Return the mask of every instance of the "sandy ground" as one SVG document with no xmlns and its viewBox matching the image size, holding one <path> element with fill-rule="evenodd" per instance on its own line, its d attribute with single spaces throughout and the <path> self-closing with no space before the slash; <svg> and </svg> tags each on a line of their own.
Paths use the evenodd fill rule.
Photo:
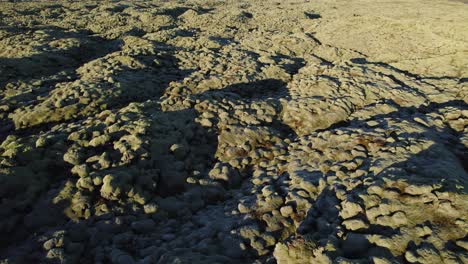
<svg viewBox="0 0 468 264">
<path fill-rule="evenodd" d="M 468 102 L 468 6 L 465 1 L 390 0 L 230 1 L 190 0 L 186 1 L 44 2 L 0 3 L 0 263 L 376 263 L 468 263 Z"/>
</svg>

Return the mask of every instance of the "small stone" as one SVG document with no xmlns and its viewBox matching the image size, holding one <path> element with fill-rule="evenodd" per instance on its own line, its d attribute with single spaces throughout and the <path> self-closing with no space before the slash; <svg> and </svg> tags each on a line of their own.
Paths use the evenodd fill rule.
<svg viewBox="0 0 468 264">
<path fill-rule="evenodd" d="M 95 186 L 99 186 L 103 184 L 103 181 L 102 176 L 95 176 L 97 177 L 93 177 L 93 183 Z"/>
<path fill-rule="evenodd" d="M 186 180 L 186 182 L 192 184 L 196 184 L 198 182 L 196 178 L 192 177 L 188 177 Z"/>
<path fill-rule="evenodd" d="M 432 234 L 432 230 L 428 226 L 425 226 L 421 227 L 416 227 L 415 230 L 416 231 L 418 236 L 421 237 L 422 237 Z"/>
<path fill-rule="evenodd" d="M 178 160 L 184 160 L 188 152 L 187 148 L 184 145 L 180 144 L 173 144 L 170 148 L 171 151 Z"/>
<path fill-rule="evenodd" d="M 419 117 L 415 117 L 413 120 L 418 123 L 423 125 L 427 127 L 430 127 L 429 124 L 420 118 Z"/>
<path fill-rule="evenodd" d="M 229 186 L 234 187 L 239 185 L 241 181 L 241 177 L 238 171 L 230 165 L 226 163 L 221 163 L 219 161 L 209 173 L 209 177 L 214 180 L 220 180 L 226 182 Z"/>
<path fill-rule="evenodd" d="M 397 212 L 392 215 L 392 222 L 395 223 L 396 226 L 401 226 L 407 224 L 407 218 L 405 213 L 401 211 Z"/>
<path fill-rule="evenodd" d="M 414 263 L 418 261 L 418 257 L 411 251 L 406 251 L 405 254 L 405 259 L 410 263 Z"/>
<path fill-rule="evenodd" d="M 207 118 L 203 118 L 199 121 L 202 126 L 207 127 L 211 127 L 213 126 L 212 122 L 208 119 Z"/>
<path fill-rule="evenodd" d="M 49 259 L 59 259 L 57 260 L 63 261 L 65 257 L 65 253 L 63 248 L 51 248 L 47 253 L 46 257 Z M 62 263 L 64 262 L 60 262 Z"/>
<path fill-rule="evenodd" d="M 152 214 L 157 212 L 159 207 L 158 206 L 158 205 L 154 203 L 151 203 L 144 205 L 144 212 L 147 214 Z"/>
<path fill-rule="evenodd" d="M 363 210 L 360 205 L 352 202 L 346 201 L 345 201 L 341 203 L 342 209 L 340 212 L 340 216 L 344 219 L 350 218 L 362 212 L 363 212 Z"/>
<path fill-rule="evenodd" d="M 55 247 L 55 239 L 53 238 L 51 239 L 50 239 L 44 242 L 43 244 L 43 248 L 48 251 L 49 250 Z"/>
<path fill-rule="evenodd" d="M 101 169 L 106 169 L 111 167 L 112 166 L 112 162 L 110 158 L 110 156 L 108 152 L 104 152 L 99 158 L 98 162 L 101 167 Z"/>
<path fill-rule="evenodd" d="M 92 139 L 89 143 L 90 146 L 95 147 L 100 146 L 105 144 L 111 140 L 110 136 L 108 134 L 104 134 L 96 137 Z"/>
<path fill-rule="evenodd" d="M 440 203 L 437 209 L 438 212 L 446 216 L 453 217 L 458 217 L 460 214 L 460 210 L 459 210 L 452 205 L 451 202 L 447 201 L 445 201 Z"/>
<path fill-rule="evenodd" d="M 346 229 L 354 231 L 355 230 L 361 229 L 365 229 L 369 227 L 370 226 L 363 221 L 359 219 L 349 219 L 344 221 L 343 220 L 343 224 L 346 228 Z"/>
<path fill-rule="evenodd" d="M 379 125 L 380 124 L 376 121 L 373 120 L 369 121 L 366 123 L 369 127 L 374 127 Z"/>
<path fill-rule="evenodd" d="M 94 187 L 93 180 L 89 177 L 82 177 L 84 178 L 79 178 L 76 184 L 77 187 L 81 189 L 85 189 L 91 191 L 95 190 L 94 189 Z"/>
<path fill-rule="evenodd" d="M 421 195 L 426 193 L 430 193 L 433 189 L 433 187 L 429 185 L 408 185 L 404 190 L 404 192 L 413 195 Z"/>
<path fill-rule="evenodd" d="M 468 241 L 459 240 L 455 242 L 456 245 L 468 251 Z"/>
<path fill-rule="evenodd" d="M 90 171 L 88 166 L 86 164 L 83 164 L 79 165 L 75 165 L 71 170 L 72 173 L 77 175 L 81 178 L 89 176 Z"/>
<path fill-rule="evenodd" d="M 269 185 L 267 186 L 266 186 L 262 188 L 262 192 L 263 196 L 267 197 L 273 194 L 275 191 L 273 187 L 274 186 Z"/>
<path fill-rule="evenodd" d="M 46 137 L 40 136 L 42 137 L 40 137 L 36 140 L 35 144 L 37 148 L 45 147 L 47 145 L 47 141 Z"/>
<path fill-rule="evenodd" d="M 35 86 L 39 86 L 43 85 L 43 82 L 40 80 L 36 80 L 32 82 L 32 85 Z"/>
<path fill-rule="evenodd" d="M 285 217 L 289 216 L 290 215 L 294 212 L 293 209 L 293 207 L 288 205 L 289 206 L 284 206 L 280 208 L 281 215 Z"/>
<path fill-rule="evenodd" d="M 251 209 L 244 205 L 245 204 L 240 203 L 239 202 L 238 207 L 239 212 L 245 214 L 251 212 Z"/>
<path fill-rule="evenodd" d="M 251 240 L 250 244 L 253 249 L 255 249 L 260 256 L 267 254 L 268 252 L 265 247 L 266 247 L 265 243 L 261 240 Z"/>
<path fill-rule="evenodd" d="M 80 150 L 75 148 L 70 148 L 64 155 L 63 157 L 64 161 L 69 163 L 73 165 L 77 165 L 81 164 L 83 160 L 83 156 Z"/>
</svg>

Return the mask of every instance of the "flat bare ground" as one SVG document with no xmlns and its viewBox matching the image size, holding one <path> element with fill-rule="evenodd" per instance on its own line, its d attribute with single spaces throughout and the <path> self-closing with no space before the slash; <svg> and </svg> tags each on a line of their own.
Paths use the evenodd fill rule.
<svg viewBox="0 0 468 264">
<path fill-rule="evenodd" d="M 412 0 L 220 1 L 190 0 L 186 1 L 38 2 L 0 2 L 0 263 L 344 263 L 468 263 L 468 6 L 465 1 L 432 1 Z"/>
</svg>

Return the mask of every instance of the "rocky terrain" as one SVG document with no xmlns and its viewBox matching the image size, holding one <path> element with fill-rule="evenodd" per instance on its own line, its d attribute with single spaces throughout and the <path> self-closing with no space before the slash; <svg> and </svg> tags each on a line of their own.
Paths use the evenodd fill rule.
<svg viewBox="0 0 468 264">
<path fill-rule="evenodd" d="M 380 0 L 271 0 L 227 1 L 210 0 L 162 1 L 38 2 L 0 3 L 0 263 L 277 263 L 281 264 L 324 263 L 468 263 L 468 6 L 466 1 Z"/>
</svg>

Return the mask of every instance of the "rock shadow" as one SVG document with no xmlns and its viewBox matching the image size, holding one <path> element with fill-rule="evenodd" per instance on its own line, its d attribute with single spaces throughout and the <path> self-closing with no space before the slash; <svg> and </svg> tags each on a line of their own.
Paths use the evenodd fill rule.
<svg viewBox="0 0 468 264">
<path fill-rule="evenodd" d="M 423 76 L 416 74 L 410 72 L 405 70 L 402 70 L 387 63 L 381 62 L 373 62 L 369 61 L 365 58 L 353 58 L 349 61 L 356 64 L 367 65 L 373 65 L 382 67 L 390 70 L 404 75 L 417 80 L 432 80 L 457 79 L 456 77 L 450 76 Z M 463 76 L 460 76 L 462 77 L 458 78 L 460 83 L 467 77 Z"/>
<path fill-rule="evenodd" d="M 38 102 L 37 98 L 43 97 L 47 97 L 51 91 L 55 89 L 55 84 L 63 82 L 70 82 L 79 78 L 76 69 L 88 62 L 98 58 L 103 57 L 119 49 L 122 43 L 120 40 L 107 40 L 97 36 L 91 36 L 89 32 L 84 30 L 73 32 L 60 28 L 48 26 L 46 27 L 9 29 L 9 31 L 19 34 L 32 33 L 41 30 L 47 36 L 42 47 L 45 51 L 27 57 L 15 58 L 10 58 L 0 57 L 0 104 L 2 107 L 0 110 L 0 141 L 4 140 L 7 135 L 16 135 L 21 136 L 48 129 L 52 124 L 31 130 L 27 129 L 15 131 L 15 125 L 8 115 L 17 109 L 22 107 L 33 106 Z M 52 44 L 62 40 L 75 40 L 81 42 L 70 47 L 62 48 L 58 48 L 60 44 Z"/>
<path fill-rule="evenodd" d="M 158 99 L 170 82 L 183 79 L 190 71 L 178 69 L 178 60 L 173 56 L 176 48 L 163 44 L 157 44 L 156 49 L 162 52 L 155 55 L 135 55 L 135 61 L 142 64 L 151 64 L 147 69 L 137 70 L 124 67 L 121 72 L 113 77 L 122 92 L 115 98 L 102 98 L 110 100 L 109 105 L 94 111 L 101 111 L 107 108 L 110 112 L 101 116 L 86 115 L 76 118 L 54 121 L 22 129 L 15 129 L 6 117 L 1 120 L 0 140 L 3 142 L 9 135 L 11 139 L 33 140 L 38 135 L 49 135 L 52 142 L 45 148 L 34 146 L 12 158 L 2 157 L 0 170 L 0 180 L 2 184 L 1 193 L 0 215 L 9 217 L 2 222 L 0 229 L 1 237 L 1 256 L 11 256 L 22 261 L 37 261 L 44 258 L 43 254 L 35 254 L 41 247 L 37 242 L 38 234 L 44 234 L 59 230 L 66 223 L 71 226 L 81 223 L 81 219 L 69 219 L 70 208 L 77 205 L 77 197 L 83 201 L 82 213 L 87 214 L 86 210 L 93 212 L 95 206 L 105 204 L 106 200 L 101 197 L 100 188 L 89 191 L 77 192 L 77 177 L 70 172 L 74 165 L 63 161 L 68 148 L 76 147 L 76 143 L 69 138 L 70 131 L 51 131 L 50 127 L 62 124 L 68 124 L 85 129 L 81 136 L 89 137 L 87 130 L 103 133 L 106 125 L 93 128 L 89 125 L 93 120 L 106 117 L 111 113 L 119 115 L 119 110 L 134 103 Z M 148 197 L 151 187 L 158 179 L 159 173 L 150 159 L 142 158 L 149 150 L 149 146 L 133 150 L 131 145 L 141 140 L 133 137 L 129 131 L 118 131 L 108 134 L 111 141 L 97 147 L 85 146 L 78 147 L 84 156 L 80 158 L 80 164 L 87 164 L 83 161 L 97 155 L 104 155 L 102 160 L 94 158 L 88 165 L 92 168 L 103 168 L 103 161 L 117 163 L 110 170 L 105 168 L 94 176 L 100 177 L 117 172 L 117 182 L 110 182 L 111 189 L 133 184 L 138 187 L 132 190 L 124 188 L 120 190 L 131 192 L 133 197 Z M 38 66 L 41 60 L 47 60 L 47 54 L 36 57 L 19 59 L 15 61 L 2 58 L 2 65 L 10 65 L 7 69 L 12 76 L 1 81 L 8 82 L 20 79 L 27 74 L 19 68 L 18 63 L 28 63 Z M 143 111 L 136 109 L 121 115 L 121 122 L 149 122 L 151 112 L 158 111 L 156 107 L 147 111 L 148 107 Z M 76 53 L 77 59 L 70 67 L 70 72 L 74 72 L 81 64 L 104 56 L 116 50 L 106 47 L 102 53 Z M 55 64 L 51 59 L 44 68 L 33 74 L 33 78 L 40 78 L 60 71 L 61 64 Z M 58 203 L 54 202 L 55 197 L 60 196 L 63 191 L 68 195 L 75 195 L 71 200 L 63 199 Z M 118 140 L 122 143 L 121 152 L 116 152 L 115 144 Z M 122 208 L 118 201 L 107 201 L 110 206 L 114 204 Z M 104 42 L 97 41 L 95 49 L 100 49 Z M 123 158 L 130 161 L 122 165 L 117 165 Z M 122 182 L 128 173 L 136 175 Z M 132 209 L 124 206 L 125 212 L 131 214 Z M 138 84 L 146 90 L 137 92 Z M 95 219 L 91 217 L 85 223 L 92 223 Z M 110 43 L 120 43 L 120 39 Z M 61 52 L 56 56 L 64 56 Z M 87 177 L 87 172 L 81 176 Z M 106 86 L 113 86 L 108 82 Z M 129 89 L 132 93 L 126 94 Z"/>
<path fill-rule="evenodd" d="M 252 127 L 259 126 L 271 126 L 284 137 L 291 139 L 297 136 L 293 130 L 287 125 L 282 122 L 281 115 L 283 106 L 281 101 L 290 99 L 286 81 L 270 78 L 251 82 L 239 83 L 228 86 L 222 89 L 214 90 L 209 90 L 201 94 L 197 94 L 194 98 L 214 98 L 207 101 L 222 102 L 227 105 L 234 105 L 238 102 L 242 103 L 249 107 L 262 102 L 275 108 L 277 113 L 271 122 L 260 121 L 260 123 L 256 125 L 251 125 Z M 216 123 L 218 123 L 220 118 L 217 119 Z M 230 109 L 230 111 L 234 111 L 234 109 Z"/>
<path fill-rule="evenodd" d="M 10 82 L 15 82 L 19 80 L 26 82 L 30 80 L 46 77 L 56 74 L 63 71 L 76 77 L 74 70 L 85 63 L 118 50 L 122 43 L 118 40 L 107 40 L 98 36 L 93 36 L 88 30 L 68 31 L 62 28 L 51 26 L 39 26 L 41 27 L 29 28 L 23 27 L 11 29 L 7 31 L 14 32 L 18 35 L 40 31 L 45 33 L 44 45 L 35 48 L 39 48 L 46 49 L 42 52 L 30 56 L 18 58 L 10 58 L 0 57 L 0 90 L 6 89 L 5 85 Z M 56 47 L 48 45 L 52 42 L 66 39 L 75 39 L 83 41 L 80 45 L 54 49 Z"/>
<path fill-rule="evenodd" d="M 6 116 L 2 120 L 4 125 L 0 131 L 0 139 L 9 134 L 24 135 L 30 128 L 37 132 L 44 131 L 56 124 L 74 122 L 92 116 L 100 111 L 117 109 L 127 105 L 132 102 L 141 102 L 159 98 L 168 86 L 170 82 L 180 80 L 189 74 L 190 70 L 180 70 L 176 67 L 177 63 L 172 54 L 176 49 L 166 44 L 148 41 L 156 50 L 155 54 L 141 54 L 137 51 L 120 51 L 112 49 L 97 56 L 90 57 L 86 60 L 81 59 L 82 63 L 90 62 L 97 65 L 93 67 L 111 67 L 106 59 L 94 61 L 96 59 L 104 58 L 107 54 L 114 52 L 114 57 L 117 57 L 117 67 L 121 67 L 117 72 L 95 77 L 89 77 L 79 84 L 68 79 L 59 79 L 60 86 L 54 86 L 55 82 L 48 85 L 40 95 L 43 99 L 39 102 L 36 100 L 38 93 L 34 91 L 18 98 L 13 102 L 25 102 L 8 107 L 8 112 L 2 114 Z M 26 111 L 22 114 L 18 113 L 14 117 L 6 118 L 7 114 L 20 107 Z M 70 68 L 70 76 L 74 76 L 78 82 L 85 77 L 77 75 L 76 68 Z M 123 41 L 115 40 L 110 43 L 117 43 L 118 47 L 122 47 Z M 69 94 L 65 101 L 59 98 L 62 93 Z M 80 71 L 88 71 L 94 66 L 88 65 Z M 29 101 L 21 99 L 26 96 L 31 97 Z M 108 69 L 100 69 L 100 71 L 108 71 Z"/>
<path fill-rule="evenodd" d="M 66 252 L 70 250 L 69 246 L 79 242 L 83 246 L 74 253 L 85 262 L 93 262 L 98 252 L 94 252 L 96 246 L 110 243 L 107 236 L 99 238 L 90 233 L 87 227 L 103 221 L 103 228 L 111 230 L 109 234 L 119 233 L 131 230 L 129 226 L 123 227 L 114 221 L 120 217 L 132 219 L 151 218 L 141 208 L 135 209 L 132 199 L 138 196 L 151 202 L 175 196 L 180 197 L 194 189 L 201 188 L 202 206 L 187 212 L 194 214 L 207 203 L 217 203 L 223 200 L 222 185 L 214 183 L 207 186 L 198 186 L 186 183 L 189 177 L 201 181 L 209 179 L 208 173 L 217 161 L 216 156 L 219 132 L 217 128 L 204 126 L 196 120 L 204 113 L 191 109 L 168 111 L 161 111 L 156 104 L 149 104 L 141 114 L 152 123 L 145 137 L 151 142 L 146 147 L 150 155 L 141 161 L 137 150 L 133 155 L 137 158 L 127 164 L 106 169 L 95 175 L 103 176 L 114 173 L 116 182 L 110 184 L 115 190 L 119 189 L 119 200 L 107 201 L 101 195 L 100 186 L 89 191 L 76 189 L 76 177 L 70 172 L 73 166 L 60 160 L 72 143 L 65 134 L 60 142 L 63 146 L 55 150 L 55 157 L 48 156 L 47 151 L 32 148 L 25 156 L 13 161 L 16 167 L 28 167 L 31 162 L 30 157 L 38 158 L 45 155 L 47 159 L 57 159 L 55 167 L 46 167 L 40 179 L 40 188 L 28 202 L 17 209 L 2 203 L 2 212 L 14 216 L 15 222 L 2 231 L 2 237 L 9 238 L 1 241 L 3 255 L 17 258 L 22 261 L 38 261 L 43 259 L 42 241 L 37 237 L 41 234 L 48 238 L 55 231 L 65 229 L 72 233 L 71 237 L 66 236 Z M 170 82 L 182 79 L 191 72 L 177 69 L 177 61 L 171 54 L 176 50 L 172 47 L 158 43 L 159 48 L 166 51 L 160 56 L 136 56 L 136 60 L 143 64 L 147 64 L 156 59 L 163 64 L 153 65 L 145 70 L 123 69 L 120 74 L 112 76 L 122 91 L 134 89 L 140 85 L 144 88 L 140 93 L 124 94 L 108 105 L 107 109 L 113 111 L 134 102 L 144 103 L 149 99 L 154 101 L 160 97 Z M 274 79 L 232 85 L 220 90 L 212 90 L 190 97 L 215 103 L 222 100 L 236 104 L 240 99 L 247 104 L 258 102 L 267 101 L 281 112 L 280 99 L 288 97 L 286 82 Z M 98 147 L 84 147 L 84 160 L 104 155 L 110 163 L 120 160 L 127 154 L 123 153 L 114 155 L 115 150 L 111 142 Z M 9 135 L 14 135 L 22 137 L 41 132 L 47 133 L 52 123 L 43 125 L 18 131 L 10 129 L 2 132 L 3 138 Z M 63 213 L 79 204 L 80 198 L 83 202 L 82 214 L 92 213 L 86 218 L 71 219 Z M 263 123 L 264 127 L 273 124 L 280 137 L 293 132 L 286 126 L 282 126 L 278 115 L 272 123 Z M 52 201 L 58 194 L 70 187 L 74 198 L 68 201 L 64 200 L 57 204 Z M 105 214 L 93 215 L 94 206 L 106 204 L 111 208 L 115 205 L 118 209 Z M 90 117 L 66 120 L 68 124 L 73 123 L 84 126 Z M 5 194 L 4 201 L 15 205 L 15 194 L 9 192 Z M 140 179 L 139 173 L 150 174 L 149 182 Z M 121 173 L 133 175 L 127 180 L 120 181 Z M 92 167 L 100 161 L 95 158 L 87 166 Z M 158 185 L 157 190 L 147 189 L 146 185 Z M 41 74 L 54 74 L 53 70 L 44 70 Z M 110 138 L 121 138 L 129 134 L 115 135 Z M 8 188 L 8 179 L 3 185 Z M 6 180 L 10 175 L 2 175 Z M 127 197 L 130 204 L 125 205 Z M 18 226 L 24 226 L 20 232 Z M 77 230 L 83 234 L 77 236 Z M 132 198 L 126 196 L 131 192 Z"/>
<path fill-rule="evenodd" d="M 438 193 L 449 192 L 464 195 L 468 194 L 468 176 L 467 165 L 468 149 L 460 140 L 461 134 L 447 125 L 443 128 L 432 127 L 413 120 L 413 118 L 438 111 L 446 107 L 466 111 L 467 107 L 465 102 L 460 99 L 443 103 L 432 103 L 426 106 L 416 107 L 401 107 L 394 103 L 388 102 L 398 108 L 392 113 L 375 115 L 369 119 L 349 122 L 342 126 L 360 127 L 365 130 L 369 128 L 366 123 L 371 120 L 380 122 L 380 126 L 386 127 L 385 119 L 409 121 L 425 129 L 422 133 L 403 133 L 396 136 L 395 132 L 388 131 L 389 135 L 394 139 L 392 144 L 402 144 L 399 140 L 403 137 L 405 141 L 416 141 L 422 139 L 429 139 L 434 142 L 429 147 L 411 155 L 403 161 L 390 164 L 375 175 L 371 172 L 369 176 L 376 182 L 382 181 L 379 186 L 395 193 L 399 198 L 390 199 L 399 199 L 409 205 L 418 204 L 419 208 L 427 214 L 417 226 L 432 225 L 427 219 L 437 224 L 439 229 L 458 229 L 452 224 L 458 216 L 456 210 L 437 211 L 439 201 L 433 201 L 424 197 L 437 197 Z M 340 211 L 335 208 L 340 206 L 340 201 L 336 198 L 340 187 L 334 186 L 327 186 L 313 202 L 313 206 L 307 213 L 305 218 L 297 230 L 297 237 L 303 237 L 308 241 L 314 241 L 324 246 L 321 241 L 334 241 L 343 251 L 338 253 L 328 252 L 327 255 L 333 259 L 340 256 L 352 259 L 366 259 L 370 256 L 393 258 L 402 262 L 406 261 L 404 255 L 394 256 L 389 249 L 370 242 L 366 239 L 365 235 L 377 235 L 387 237 L 401 235 L 401 227 L 395 227 L 393 223 L 380 221 L 380 224 L 369 224 L 364 212 L 350 218 L 370 225 L 353 230 L 347 230 L 343 236 L 337 237 L 337 225 L 341 220 Z M 360 195 L 368 192 L 364 189 L 357 187 L 354 194 L 347 190 L 348 195 L 363 205 Z M 393 182 L 391 186 L 384 187 L 383 178 Z M 452 246 L 450 250 L 459 252 L 460 248 Z M 367 142 L 362 141 L 362 147 L 367 148 Z M 408 251 L 413 247 L 410 242 L 408 246 Z M 450 248 L 450 242 L 446 247 Z M 382 202 L 387 199 L 382 198 Z"/>
</svg>

